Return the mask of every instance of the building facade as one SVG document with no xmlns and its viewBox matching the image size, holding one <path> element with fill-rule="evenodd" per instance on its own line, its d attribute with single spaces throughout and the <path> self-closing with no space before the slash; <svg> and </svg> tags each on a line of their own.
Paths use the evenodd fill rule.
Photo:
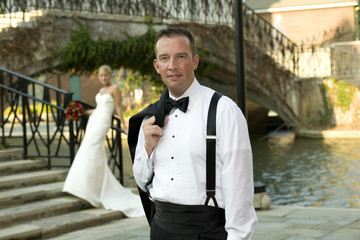
<svg viewBox="0 0 360 240">
<path fill-rule="evenodd" d="M 261 0 L 244 0 L 244 3 L 272 24 L 276 28 L 289 38 L 296 43 L 315 43 L 339 41 L 349 41 L 358 40 L 359 36 L 359 22 L 358 18 L 359 2 L 354 0 L 290 0 L 269 0 L 265 1 Z"/>
</svg>

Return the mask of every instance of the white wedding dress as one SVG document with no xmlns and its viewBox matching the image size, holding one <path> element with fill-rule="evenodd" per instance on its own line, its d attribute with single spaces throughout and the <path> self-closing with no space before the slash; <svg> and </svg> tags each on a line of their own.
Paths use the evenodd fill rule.
<svg viewBox="0 0 360 240">
<path fill-rule="evenodd" d="M 131 190 L 123 187 L 115 177 L 108 166 L 104 143 L 105 137 L 110 127 L 112 115 L 115 108 L 114 100 L 111 95 L 98 93 L 95 98 L 97 106 L 89 118 L 85 133 L 84 138 L 79 148 L 64 184 L 63 191 L 81 198 L 87 201 L 95 207 L 104 207 L 105 209 L 122 211 L 128 217 L 136 217 L 145 216 L 139 196 L 131 192 Z"/>
</svg>

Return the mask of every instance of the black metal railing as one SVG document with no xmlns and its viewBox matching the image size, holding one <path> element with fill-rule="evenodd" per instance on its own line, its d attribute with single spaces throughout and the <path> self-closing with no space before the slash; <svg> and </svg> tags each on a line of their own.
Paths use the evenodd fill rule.
<svg viewBox="0 0 360 240">
<path fill-rule="evenodd" d="M 56 10 L 87 13 L 104 13 L 117 14 L 129 16 L 150 16 L 155 18 L 168 19 L 179 19 L 193 21 L 215 22 L 224 24 L 233 22 L 233 0 L 220 0 L 216 1 L 204 0 L 150 0 L 56 0 L 4 0 L 0 2 L 0 6 L 2 13 L 23 12 L 40 9 L 47 10 Z"/>
<path fill-rule="evenodd" d="M 45 158 L 48 162 L 48 168 L 57 167 L 66 167 L 70 166 L 74 158 L 76 151 L 81 143 L 85 132 L 88 117 L 84 116 L 77 122 L 66 119 L 65 111 L 72 98 L 72 93 L 57 88 L 33 79 L 0 67 L 0 90 L 1 94 L 0 103 L 0 119 L 1 141 L 2 145 L 9 147 L 20 147 L 24 149 L 24 158 Z M 108 163 L 117 178 L 123 183 L 122 153 L 121 136 L 120 120 L 113 116 L 112 125 L 106 138 L 108 153 Z M 82 103 L 85 108 L 93 108 L 92 106 Z"/>
<path fill-rule="evenodd" d="M 299 71 L 298 63 L 299 59 L 299 49 L 297 45 L 286 36 L 275 28 L 266 20 L 261 16 L 257 14 L 250 8 L 244 4 L 243 6 L 244 28 L 244 37 L 245 41 L 249 41 L 254 48 L 252 49 L 255 51 L 261 51 L 271 57 L 274 61 L 276 63 L 283 68 L 290 71 L 296 75 L 298 75 Z"/>
</svg>

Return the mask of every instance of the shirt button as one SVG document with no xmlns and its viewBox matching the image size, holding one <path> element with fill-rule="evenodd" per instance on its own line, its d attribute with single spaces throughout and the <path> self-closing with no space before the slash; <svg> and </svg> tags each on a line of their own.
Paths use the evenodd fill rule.
<svg viewBox="0 0 360 240">
<path fill-rule="evenodd" d="M 172 159 L 174 159 L 173 155 L 171 158 Z"/>
<path fill-rule="evenodd" d="M 171 178 L 171 181 L 175 180 L 173 179 L 175 178 Z"/>
<path fill-rule="evenodd" d="M 175 138 L 175 135 L 172 135 L 172 138 Z"/>
<path fill-rule="evenodd" d="M 178 115 L 175 115 L 175 117 L 178 117 Z"/>
</svg>

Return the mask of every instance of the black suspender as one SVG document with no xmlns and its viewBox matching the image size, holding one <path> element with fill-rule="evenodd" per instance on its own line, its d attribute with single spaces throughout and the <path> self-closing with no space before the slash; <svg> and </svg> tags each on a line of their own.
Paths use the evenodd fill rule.
<svg viewBox="0 0 360 240">
<path fill-rule="evenodd" d="M 217 106 L 218 100 L 223 96 L 219 93 L 214 91 L 210 104 L 208 113 L 207 124 L 206 148 L 206 193 L 207 197 L 205 205 L 208 205 L 210 199 L 212 199 L 214 203 L 215 207 L 219 207 L 215 198 L 216 184 L 216 126 L 216 118 Z M 153 175 L 150 181 L 146 184 L 145 189 L 149 196 L 148 186 L 152 183 L 154 175 Z"/>
<path fill-rule="evenodd" d="M 210 104 L 208 114 L 207 125 L 206 148 L 206 191 L 207 197 L 205 205 L 208 205 L 209 200 L 212 199 L 216 207 L 219 207 L 215 198 L 216 184 L 216 126 L 216 116 L 217 106 L 218 100 L 223 96 L 217 92 L 214 92 Z"/>
</svg>

